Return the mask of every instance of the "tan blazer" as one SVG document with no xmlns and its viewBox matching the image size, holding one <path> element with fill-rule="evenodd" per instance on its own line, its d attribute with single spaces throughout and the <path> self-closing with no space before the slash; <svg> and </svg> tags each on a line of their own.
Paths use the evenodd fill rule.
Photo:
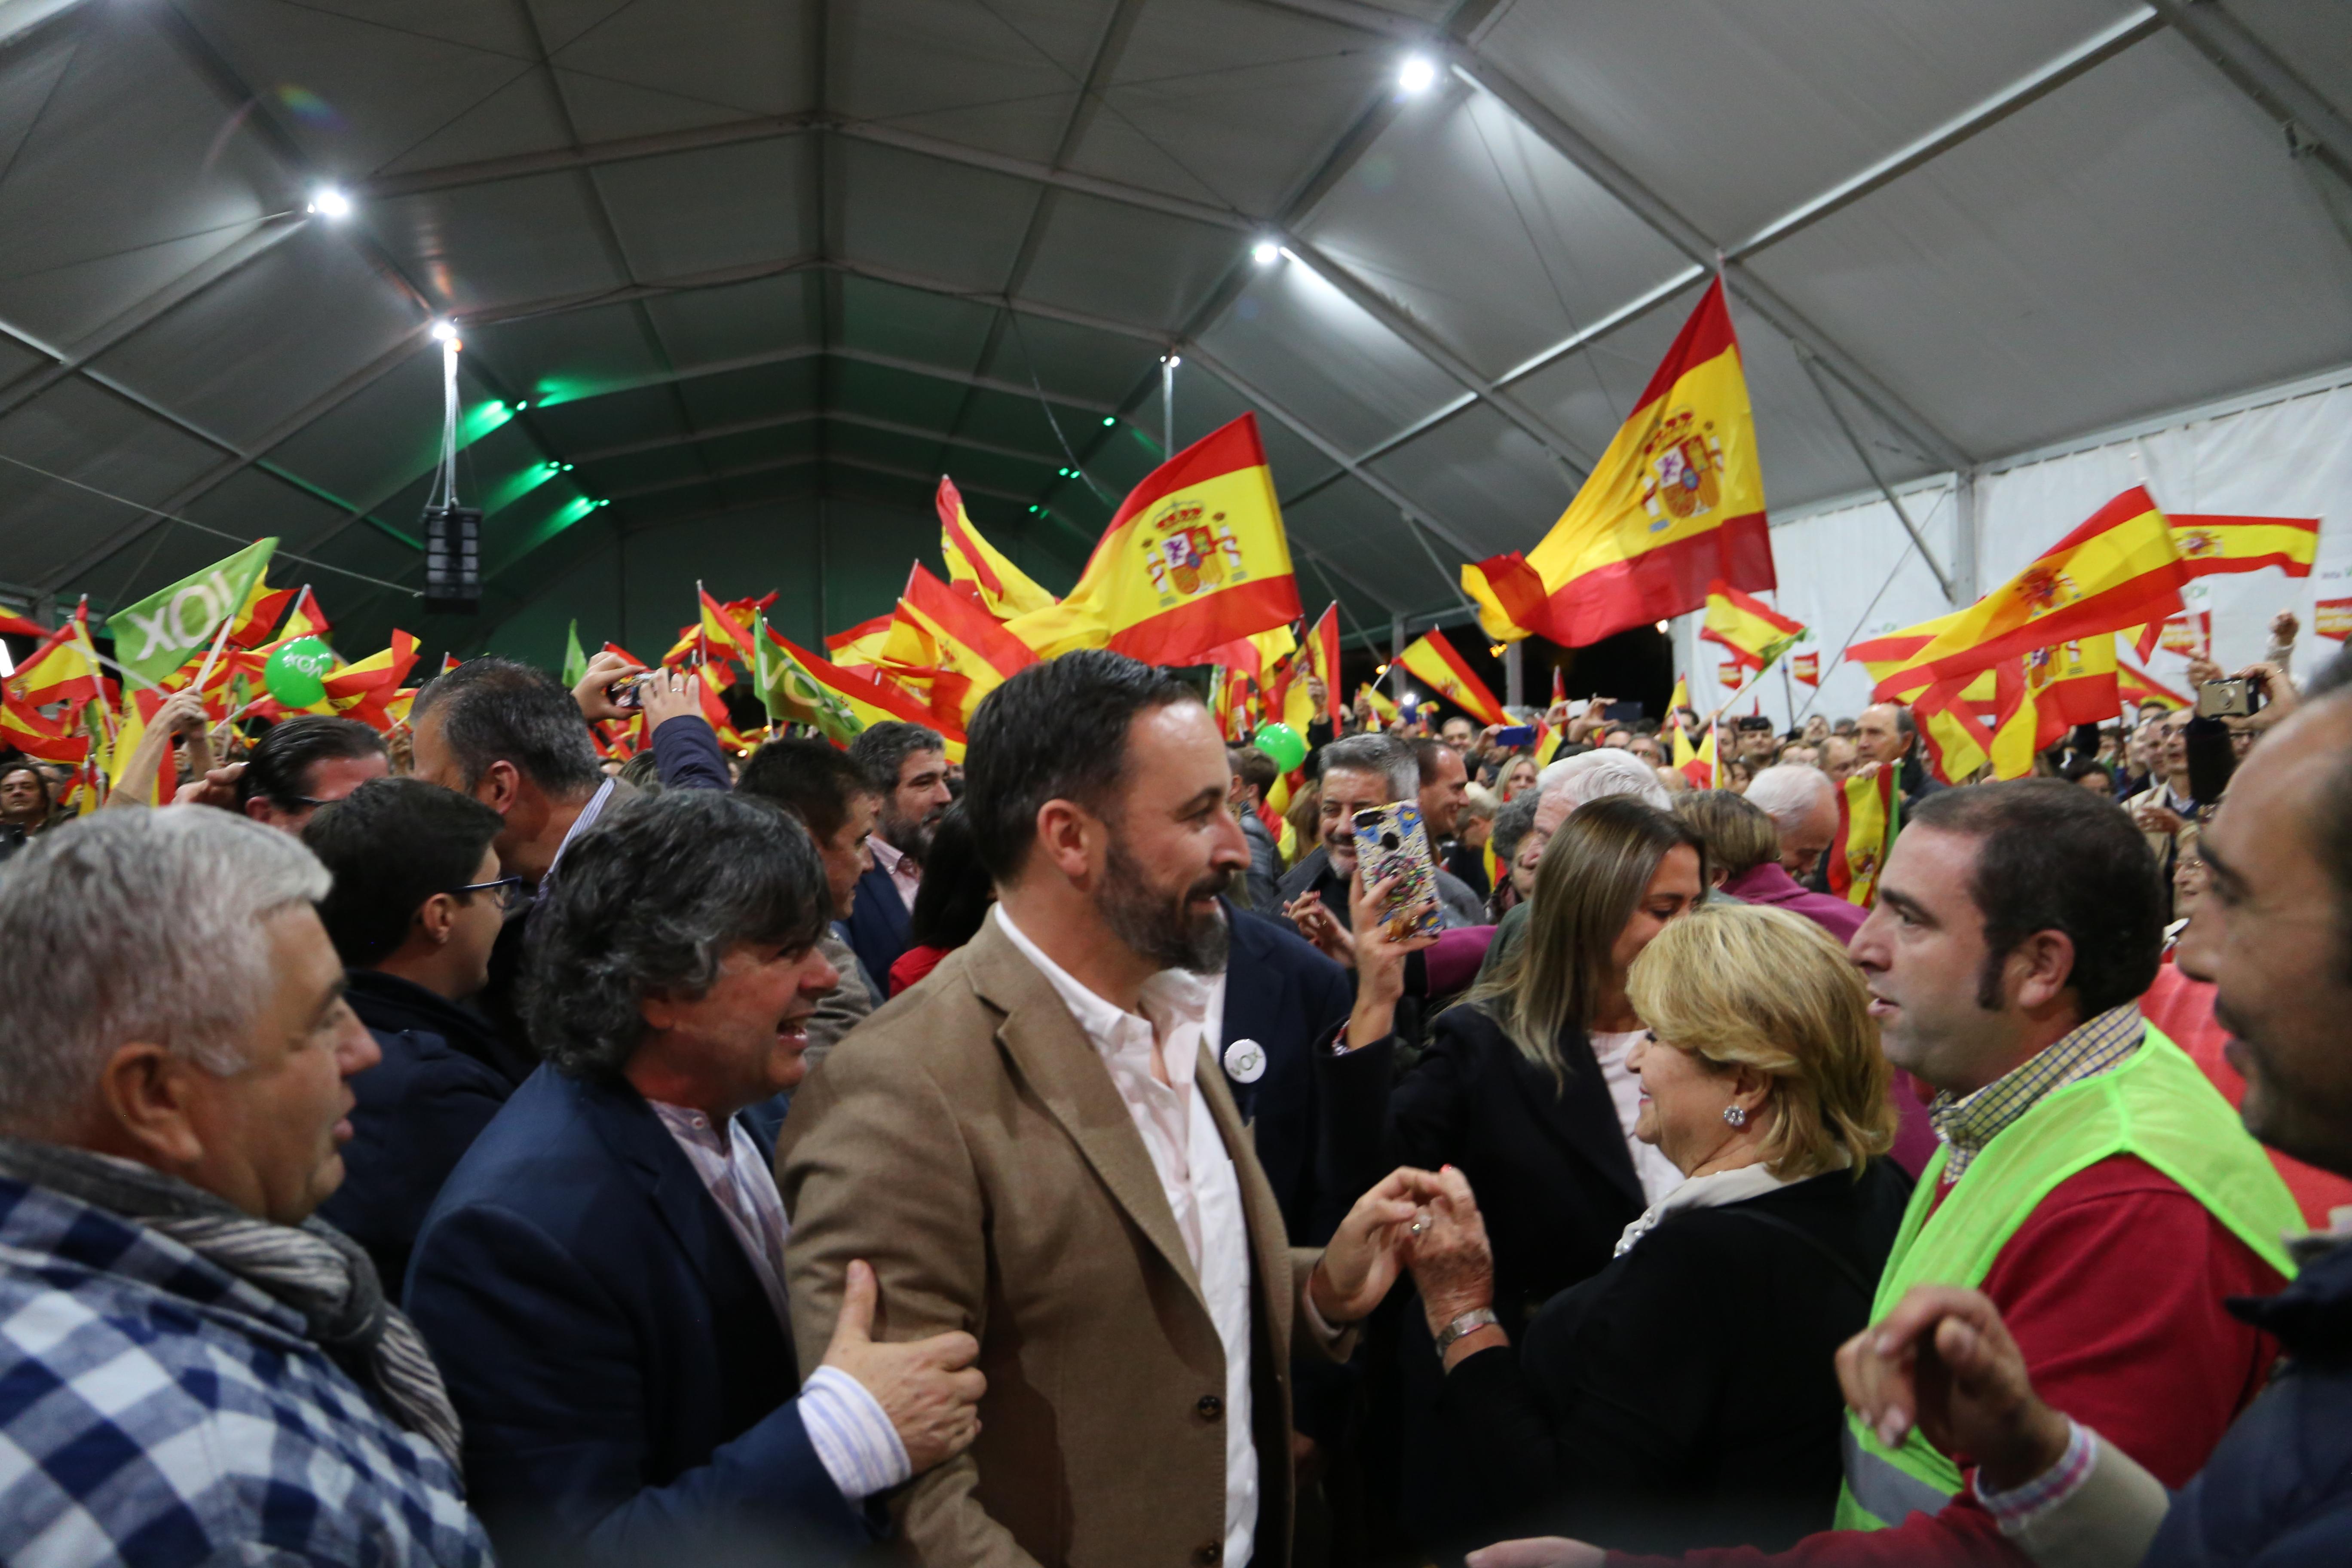
<svg viewBox="0 0 2352 1568">
<path fill-rule="evenodd" d="M 1153 1164 L 1105 1065 L 1050 984 L 992 921 L 924 983 L 880 1008 L 798 1090 L 778 1143 L 778 1181 L 793 1226 L 785 1262 L 804 1373 L 824 1353 L 848 1261 L 867 1258 L 880 1278 L 879 1338 L 905 1340 L 960 1328 L 977 1336 L 987 1384 L 981 1436 L 967 1454 L 918 1479 L 894 1500 L 905 1555 L 935 1568 L 1207 1568 L 1221 1559 L 1226 1509 L 1223 1352 Z M 1219 1072 L 1204 1050 L 1196 1077 L 1238 1175 L 1253 1262 L 1253 1401 L 1261 1499 L 1253 1563 L 1280 1568 L 1290 1560 L 1289 1370 L 1296 1300 L 1318 1253 L 1288 1248 L 1282 1215 Z M 1297 1349 L 1324 1351 L 1310 1330 L 1297 1328 Z"/>
</svg>

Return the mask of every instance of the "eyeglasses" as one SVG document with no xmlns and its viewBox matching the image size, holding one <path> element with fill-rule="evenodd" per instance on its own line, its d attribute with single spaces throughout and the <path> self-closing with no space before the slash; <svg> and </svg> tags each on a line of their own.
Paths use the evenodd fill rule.
<svg viewBox="0 0 2352 1568">
<path fill-rule="evenodd" d="M 454 894 L 468 894 L 478 891 L 493 893 L 501 912 L 511 913 L 528 902 L 529 889 L 520 876 L 508 876 L 492 880 L 462 886 L 447 890 Z"/>
</svg>

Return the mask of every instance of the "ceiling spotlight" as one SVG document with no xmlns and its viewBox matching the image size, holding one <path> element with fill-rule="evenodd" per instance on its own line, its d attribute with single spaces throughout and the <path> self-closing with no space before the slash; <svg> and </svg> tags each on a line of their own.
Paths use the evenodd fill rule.
<svg viewBox="0 0 2352 1568">
<path fill-rule="evenodd" d="M 560 465 L 560 471 L 569 472 L 573 470 L 574 465 L 570 462 L 564 462 Z"/>
<path fill-rule="evenodd" d="M 1425 55 L 1412 55 L 1404 60 L 1398 73 L 1398 85 L 1404 93 L 1416 95 L 1425 91 L 1434 84 L 1437 73 L 1436 64 Z"/>
<path fill-rule="evenodd" d="M 457 336 L 457 328 L 448 321 L 436 321 L 428 331 L 431 338 L 437 342 L 447 343 L 456 340 Z"/>
<path fill-rule="evenodd" d="M 340 220 L 348 216 L 352 209 L 352 204 L 349 196 L 336 186 L 323 184 L 313 192 L 307 209 L 309 213 L 325 217 L 331 220 Z"/>
<path fill-rule="evenodd" d="M 513 405 L 515 411 L 520 412 L 529 409 L 530 404 L 528 400 L 520 400 Z"/>
<path fill-rule="evenodd" d="M 1663 635 L 1667 633 L 1670 628 L 1669 622 L 1665 620 L 1661 620 L 1655 623 L 1655 628 L 1657 632 Z"/>
<path fill-rule="evenodd" d="M 1106 427 L 1115 426 L 1117 423 L 1116 416 L 1105 416 L 1102 421 L 1102 425 Z"/>
<path fill-rule="evenodd" d="M 1255 263 L 1261 267 L 1271 266 L 1281 255 L 1281 247 L 1272 240 L 1261 240 L 1253 247 L 1251 255 Z"/>
</svg>

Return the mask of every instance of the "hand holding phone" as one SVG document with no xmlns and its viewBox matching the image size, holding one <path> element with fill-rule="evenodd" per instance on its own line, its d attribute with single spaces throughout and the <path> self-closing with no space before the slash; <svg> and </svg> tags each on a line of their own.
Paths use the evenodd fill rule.
<svg viewBox="0 0 2352 1568">
<path fill-rule="evenodd" d="M 1391 942 L 1420 935 L 1434 936 L 1443 928 L 1436 900 L 1435 868 L 1425 826 L 1417 804 L 1398 802 L 1357 812 L 1352 819 L 1358 845 L 1359 875 L 1366 887 L 1394 879 L 1381 900 L 1381 911 L 1386 933 Z"/>
</svg>

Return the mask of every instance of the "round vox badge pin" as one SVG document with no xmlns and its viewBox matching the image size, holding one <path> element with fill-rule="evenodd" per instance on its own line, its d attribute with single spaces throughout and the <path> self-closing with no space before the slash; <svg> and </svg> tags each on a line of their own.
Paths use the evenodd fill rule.
<svg viewBox="0 0 2352 1568">
<path fill-rule="evenodd" d="M 1263 1075 L 1267 1065 L 1264 1048 L 1255 1040 L 1241 1037 L 1228 1044 L 1223 1051 L 1223 1063 L 1225 1072 L 1235 1082 L 1245 1084 L 1255 1083 Z"/>
</svg>

